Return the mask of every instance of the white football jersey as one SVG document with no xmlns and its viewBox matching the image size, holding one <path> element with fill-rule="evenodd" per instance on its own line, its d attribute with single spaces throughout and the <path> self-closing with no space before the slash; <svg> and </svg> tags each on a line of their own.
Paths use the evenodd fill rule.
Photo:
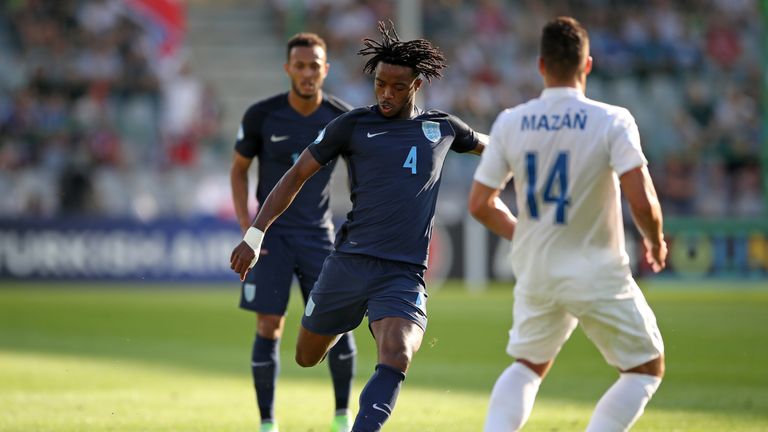
<svg viewBox="0 0 768 432">
<path fill-rule="evenodd" d="M 540 97 L 502 112 L 492 127 L 489 146 L 485 150 L 475 175 L 475 180 L 489 187 L 502 189 L 513 176 L 519 214 L 512 245 L 511 261 L 517 280 L 516 290 L 531 294 L 555 294 L 572 300 L 623 296 L 629 293 L 632 283 L 628 257 L 625 246 L 618 175 L 648 163 L 641 149 L 638 129 L 634 119 L 627 109 L 591 100 L 575 87 L 546 88 Z"/>
</svg>

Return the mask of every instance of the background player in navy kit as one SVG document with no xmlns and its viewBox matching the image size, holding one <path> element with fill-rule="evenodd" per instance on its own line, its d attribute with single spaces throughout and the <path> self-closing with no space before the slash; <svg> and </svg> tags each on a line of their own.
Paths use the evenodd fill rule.
<svg viewBox="0 0 768 432">
<path fill-rule="evenodd" d="M 439 76 L 445 66 L 443 54 L 424 39 L 401 42 L 392 29 L 379 22 L 382 42 L 364 39 L 365 48 L 358 53 L 372 56 L 365 65 L 365 72 L 374 73 L 377 105 L 355 109 L 331 122 L 280 181 L 270 194 L 244 239 L 231 254 L 231 267 L 243 277 L 256 259 L 264 231 L 291 203 L 305 181 L 338 155 L 343 155 L 349 166 L 353 207 L 337 236 L 334 251 L 326 260 L 317 283 L 310 295 L 297 342 L 296 362 L 305 367 L 317 364 L 340 335 L 357 327 L 367 311 L 370 329 L 377 343 L 378 361 L 375 372 L 360 395 L 360 408 L 352 431 L 378 431 L 390 415 L 413 355 L 420 347 L 427 321 L 424 273 L 442 167 L 447 151 L 482 153 L 488 136 L 475 132 L 458 118 L 439 111 L 422 111 L 414 105 L 415 96 L 422 83 L 422 76 L 428 80 Z"/>
<path fill-rule="evenodd" d="M 329 180 L 336 160 L 329 163 L 307 182 L 293 204 L 272 227 L 261 251 L 262 258 L 249 274 L 242 286 L 240 307 L 257 312 L 257 330 L 252 353 L 252 371 L 262 423 L 262 431 L 277 431 L 273 407 L 276 378 L 279 367 L 278 347 L 293 276 L 297 276 L 305 302 L 319 274 L 323 261 L 332 248 L 332 225 L 329 204 Z M 231 173 L 232 194 L 239 223 L 244 232 L 249 228 L 251 219 L 247 209 L 248 193 L 248 171 L 254 157 L 258 159 L 258 182 L 255 198 L 262 203 L 283 174 L 291 167 L 299 155 L 327 123 L 351 107 L 333 96 L 323 94 L 321 87 L 329 69 L 324 41 L 315 34 L 301 33 L 288 40 L 285 70 L 291 81 L 291 90 L 261 101 L 251 106 L 245 113 L 237 139 Z M 355 364 L 355 348 L 351 333 L 344 335 L 331 351 L 329 361 L 336 399 L 336 411 L 331 430 L 335 432 L 347 432 L 350 426 L 348 403 Z"/>
</svg>

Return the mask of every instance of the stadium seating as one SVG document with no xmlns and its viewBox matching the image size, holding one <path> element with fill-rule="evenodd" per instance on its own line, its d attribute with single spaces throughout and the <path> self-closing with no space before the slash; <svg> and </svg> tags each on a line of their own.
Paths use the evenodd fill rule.
<svg viewBox="0 0 768 432">
<path fill-rule="evenodd" d="M 5 2 L 0 17 L 0 208 L 0 217 L 51 216 L 62 213 L 138 217 L 206 215 L 231 216 L 227 173 L 233 139 L 241 114 L 251 102 L 287 88 L 282 72 L 284 35 L 298 29 L 318 32 L 328 40 L 332 66 L 326 88 L 356 105 L 374 103 L 369 80 L 363 75 L 358 51 L 361 37 L 374 35 L 376 19 L 396 16 L 396 1 L 306 1 L 299 14 L 289 8 L 289 2 L 273 0 L 257 4 L 241 0 L 187 2 L 179 27 L 162 28 L 160 33 L 132 8 L 143 0 L 107 0 L 99 2 Z M 478 130 L 487 131 L 499 110 L 536 96 L 542 87 L 535 66 L 539 23 L 557 14 L 575 14 L 590 30 L 595 69 L 587 87 L 588 96 L 629 107 L 636 118 L 667 215 L 764 216 L 764 168 L 760 164 L 763 107 L 752 89 L 761 88 L 760 15 L 755 2 L 716 1 L 705 7 L 685 7 L 673 2 L 607 4 L 596 0 L 582 0 L 554 6 L 524 2 L 442 0 L 423 2 L 423 34 L 445 50 L 450 64 L 444 79 L 426 87 L 422 104 L 458 114 Z M 464 200 L 475 163 L 469 158 L 448 158 L 439 212 L 457 213 Z M 157 34 L 172 34 L 183 31 L 171 57 L 156 54 Z M 85 183 L 84 196 L 63 204 L 61 191 Z M 333 187 L 343 196 L 344 182 L 341 172 Z M 336 200 L 336 212 L 344 212 L 349 202 Z M 713 200 L 713 175 L 720 180 Z M 180 181 L 168 183 L 168 172 Z"/>
</svg>

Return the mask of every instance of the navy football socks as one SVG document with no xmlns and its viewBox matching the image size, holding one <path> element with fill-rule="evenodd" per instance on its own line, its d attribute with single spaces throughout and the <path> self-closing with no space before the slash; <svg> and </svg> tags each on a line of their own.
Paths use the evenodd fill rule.
<svg viewBox="0 0 768 432">
<path fill-rule="evenodd" d="M 335 393 L 335 404 L 337 413 L 348 409 L 352 380 L 356 371 L 356 364 L 355 360 L 356 348 L 352 333 L 347 333 L 342 336 L 330 350 L 327 358 Z"/>
<path fill-rule="evenodd" d="M 353 432 L 375 432 L 380 430 L 391 414 L 396 402 L 402 382 L 405 378 L 405 373 L 392 367 L 382 364 L 377 364 L 375 372 L 360 394 L 359 405 L 360 409 L 353 425 Z"/>
<path fill-rule="evenodd" d="M 257 401 L 260 412 L 262 422 L 274 420 L 274 399 L 276 378 L 279 371 L 279 339 L 273 340 L 264 338 L 257 335 L 253 345 L 251 366 L 254 385 L 256 391 Z"/>
</svg>

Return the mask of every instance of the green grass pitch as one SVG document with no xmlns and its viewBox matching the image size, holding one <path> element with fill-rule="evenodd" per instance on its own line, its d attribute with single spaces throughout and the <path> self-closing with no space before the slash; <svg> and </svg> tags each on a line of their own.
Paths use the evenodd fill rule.
<svg viewBox="0 0 768 432">
<path fill-rule="evenodd" d="M 170 287 L 159 285 L 71 284 L 37 285 L 0 282 L 0 431 L 255 431 L 258 420 L 250 376 L 249 359 L 255 320 L 252 314 L 237 310 L 237 287 L 233 285 Z M 643 285 L 649 302 L 656 312 L 667 349 L 667 377 L 634 431 L 768 431 L 768 284 L 652 282 Z M 430 323 L 423 345 L 416 357 L 386 431 L 472 432 L 481 430 L 489 393 L 496 377 L 511 361 L 504 352 L 511 315 L 511 287 L 497 284 L 482 294 L 469 294 L 454 283 L 432 292 L 428 304 Z M 595 402 L 617 377 L 579 330 L 562 351 L 541 390 L 526 431 L 583 431 Z M 293 363 L 295 336 L 302 305 L 295 291 L 281 348 L 282 366 L 278 388 L 276 413 L 283 432 L 327 431 L 332 413 L 332 393 L 326 365 L 303 370 Z M 359 392 L 376 364 L 370 333 L 364 324 L 356 332 L 359 353 L 358 374 L 353 391 L 353 410 Z"/>
</svg>

